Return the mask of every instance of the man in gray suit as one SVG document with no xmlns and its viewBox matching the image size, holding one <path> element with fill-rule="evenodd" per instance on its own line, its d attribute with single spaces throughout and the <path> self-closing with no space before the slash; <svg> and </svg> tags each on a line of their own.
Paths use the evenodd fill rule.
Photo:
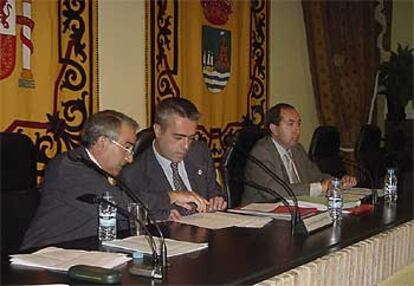
<svg viewBox="0 0 414 286">
<path fill-rule="evenodd" d="M 81 146 L 59 155 L 49 162 L 45 173 L 44 184 L 41 189 L 41 197 L 40 204 L 34 217 L 30 227 L 26 233 L 21 248 L 24 249 L 43 246 L 90 236 L 96 236 L 98 228 L 97 205 L 93 205 L 77 200 L 79 196 L 90 193 L 99 196 L 107 192 L 111 194 L 118 205 L 125 208 L 130 199 L 110 180 L 96 170 L 102 169 L 113 176 L 117 176 L 121 169 L 128 163 L 132 162 L 138 124 L 134 120 L 119 112 L 111 110 L 105 110 L 92 115 L 85 123 L 81 136 Z M 126 221 L 122 226 L 122 221 L 118 220 L 120 229 L 129 227 Z"/>
<path fill-rule="evenodd" d="M 299 114 L 292 105 L 281 103 L 274 106 L 268 111 L 267 118 L 267 125 L 270 135 L 259 140 L 252 149 L 250 154 L 262 162 L 284 181 L 289 184 L 293 191 L 297 195 L 305 195 L 318 196 L 324 194 L 328 189 L 330 185 L 331 176 L 327 174 L 322 173 L 314 163 L 309 158 L 303 147 L 299 142 L 301 120 Z M 274 190 L 283 195 L 286 193 L 280 185 L 259 167 L 250 161 L 248 161 L 245 168 L 245 175 L 246 179 L 254 182 Z M 246 204 L 254 202 L 261 202 L 272 201 L 275 199 L 271 195 L 255 189 L 246 185 L 242 198 L 242 204 Z M 356 178 L 345 175 L 342 179 L 345 188 L 351 187 L 356 185 Z"/>
<path fill-rule="evenodd" d="M 196 107 L 188 100 L 181 98 L 171 98 L 163 101 L 159 104 L 156 114 L 154 127 L 155 137 L 152 146 L 148 147 L 134 162 L 122 171 L 121 178 L 131 190 L 137 193 L 148 206 L 152 214 L 159 219 L 178 219 L 183 215 L 195 212 L 204 212 L 208 210 L 224 210 L 227 205 L 225 196 L 217 182 L 215 170 L 208 147 L 201 141 L 194 141 L 198 122 L 200 115 Z"/>
</svg>

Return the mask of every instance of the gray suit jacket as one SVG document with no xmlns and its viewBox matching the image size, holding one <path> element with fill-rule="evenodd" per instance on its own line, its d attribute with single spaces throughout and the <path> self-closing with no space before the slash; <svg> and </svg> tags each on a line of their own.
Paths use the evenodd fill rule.
<svg viewBox="0 0 414 286">
<path fill-rule="evenodd" d="M 82 158 L 91 162 L 83 146 L 77 148 L 59 155 L 52 160 L 48 165 L 45 173 L 44 184 L 41 189 L 41 198 L 39 206 L 33 219 L 31 225 L 26 233 L 21 249 L 43 246 L 65 241 L 91 236 L 96 236 L 98 224 L 97 205 L 93 205 L 77 200 L 79 196 L 89 193 L 97 195 L 101 195 L 106 191 L 110 192 L 113 196 L 116 203 L 125 208 L 129 198 L 116 187 L 110 185 L 105 177 L 81 162 L 77 158 Z M 118 228 L 124 229 L 128 227 L 125 219 L 118 216 Z"/>
<path fill-rule="evenodd" d="M 169 199 L 168 192 L 172 190 L 167 178 L 156 158 L 151 144 L 144 152 L 137 157 L 133 163 L 125 168 L 121 173 L 120 177 L 122 181 L 145 202 L 156 219 L 164 219 L 168 218 L 172 206 Z M 209 150 L 205 144 L 200 141 L 196 141 L 191 146 L 184 162 L 188 177 L 193 191 L 207 199 L 216 196 L 225 196 L 216 180 L 216 174 Z"/>
<path fill-rule="evenodd" d="M 310 183 L 319 182 L 324 179 L 331 177 L 330 175 L 321 173 L 317 166 L 310 160 L 301 143 L 291 148 L 292 153 L 299 175 L 301 183 L 297 184 L 290 184 L 288 175 L 279 153 L 270 136 L 266 136 L 258 141 L 252 149 L 250 154 L 262 162 L 284 181 L 289 184 L 296 195 L 310 195 Z M 277 191 L 280 194 L 288 198 L 288 196 L 281 186 L 258 166 L 250 161 L 247 161 L 245 169 L 245 175 L 246 179 L 261 185 Z M 267 194 L 246 185 L 242 198 L 242 205 L 254 202 L 267 202 L 275 200 L 271 195 Z"/>
</svg>

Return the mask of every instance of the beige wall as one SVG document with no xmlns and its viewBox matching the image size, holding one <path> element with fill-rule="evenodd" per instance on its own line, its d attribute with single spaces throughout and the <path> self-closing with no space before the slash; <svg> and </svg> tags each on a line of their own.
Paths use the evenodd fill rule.
<svg viewBox="0 0 414 286">
<path fill-rule="evenodd" d="M 146 124 L 145 83 L 145 2 L 142 0 L 104 0 L 98 2 L 99 56 L 99 70 L 100 110 L 107 109 L 116 109 L 129 115 L 137 120 L 143 128 Z"/>
<path fill-rule="evenodd" d="M 300 0 L 282 1 L 271 1 L 271 49 L 270 66 L 271 70 L 270 81 L 271 104 L 282 102 L 286 102 L 295 106 L 301 115 L 302 124 L 301 142 L 307 150 L 314 130 L 319 125 L 317 117 L 308 57 L 307 45 L 301 4 Z"/>
</svg>

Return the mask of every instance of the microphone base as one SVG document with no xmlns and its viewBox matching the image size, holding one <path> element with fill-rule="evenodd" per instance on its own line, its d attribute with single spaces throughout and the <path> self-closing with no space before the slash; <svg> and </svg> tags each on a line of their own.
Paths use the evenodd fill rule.
<svg viewBox="0 0 414 286">
<path fill-rule="evenodd" d="M 307 237 L 309 236 L 309 232 L 304 223 L 302 219 L 299 219 L 295 224 L 293 230 L 293 232 L 294 236 Z"/>
<path fill-rule="evenodd" d="M 128 270 L 130 274 L 139 276 L 146 277 L 153 279 L 162 279 L 164 275 L 163 276 L 164 273 L 163 268 L 157 266 L 144 264 L 132 264 L 129 268 Z"/>
</svg>

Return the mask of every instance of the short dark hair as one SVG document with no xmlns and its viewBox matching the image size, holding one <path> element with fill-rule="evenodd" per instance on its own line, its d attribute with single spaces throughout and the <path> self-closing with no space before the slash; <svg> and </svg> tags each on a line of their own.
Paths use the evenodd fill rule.
<svg viewBox="0 0 414 286">
<path fill-rule="evenodd" d="M 120 130 L 122 125 L 128 126 L 138 131 L 139 125 L 135 120 L 124 114 L 114 110 L 105 110 L 96 113 L 89 117 L 85 123 L 82 130 L 81 135 L 81 144 L 87 148 L 93 146 L 99 138 L 99 137 L 104 136 L 114 140 L 118 140 Z"/>
<path fill-rule="evenodd" d="M 266 120 L 266 126 L 270 131 L 270 124 L 274 124 L 278 126 L 279 126 L 281 119 L 281 110 L 286 109 L 295 109 L 292 105 L 285 103 L 279 103 L 270 108 L 267 113 Z"/>
<path fill-rule="evenodd" d="M 171 115 L 177 115 L 183 118 L 187 118 L 193 121 L 198 121 L 200 117 L 200 114 L 195 105 L 190 101 L 184 98 L 169 98 L 162 101 L 159 105 L 156 112 L 155 117 L 155 123 L 161 126 L 165 126 L 166 122 Z"/>
</svg>

